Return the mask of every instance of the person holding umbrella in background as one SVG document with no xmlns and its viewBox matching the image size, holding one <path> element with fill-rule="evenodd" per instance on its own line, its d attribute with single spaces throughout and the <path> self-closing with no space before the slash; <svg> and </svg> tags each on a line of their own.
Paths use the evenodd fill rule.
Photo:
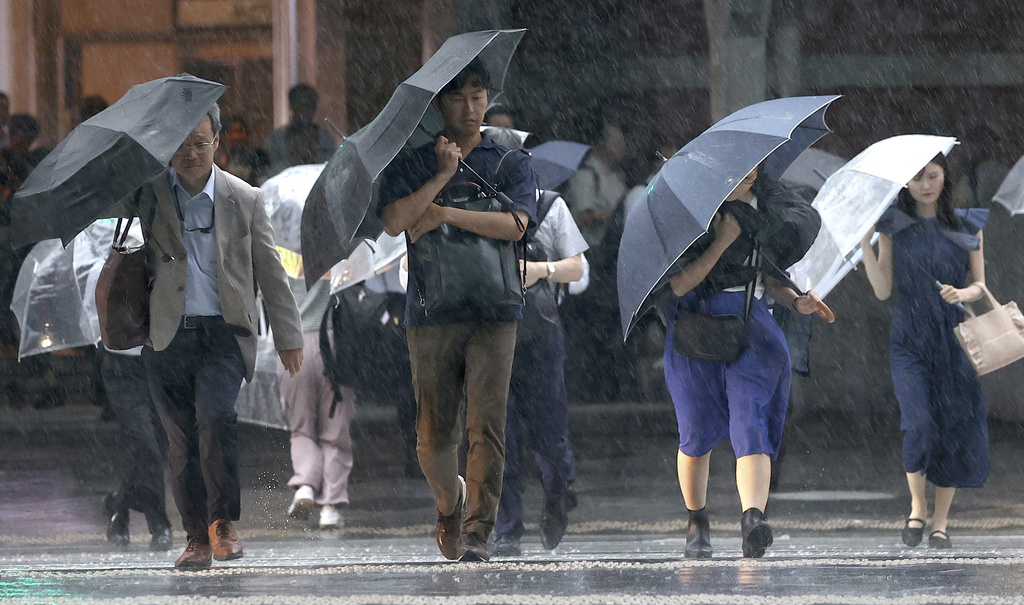
<svg viewBox="0 0 1024 605">
<path fill-rule="evenodd" d="M 928 541 L 930 548 L 951 548 L 947 528 L 949 511 L 956 488 L 982 487 L 990 471 L 985 394 L 977 375 L 952 330 L 964 318 L 963 305 L 984 297 L 985 268 L 982 229 L 990 212 L 986 209 L 953 210 L 951 190 L 953 185 L 944 154 L 939 153 L 899 192 L 896 204 L 884 213 L 876 226 L 879 235 L 877 255 L 870 242 L 876 230 L 870 229 L 861 241 L 865 271 L 877 299 L 887 301 L 896 285 L 900 293 L 893 317 L 890 338 L 890 362 L 895 394 L 900 406 L 903 438 L 903 462 L 911 497 L 911 512 L 901 531 L 902 542 L 911 548 L 921 543 L 928 512 L 926 481 L 936 485 L 931 531 Z"/>
</svg>

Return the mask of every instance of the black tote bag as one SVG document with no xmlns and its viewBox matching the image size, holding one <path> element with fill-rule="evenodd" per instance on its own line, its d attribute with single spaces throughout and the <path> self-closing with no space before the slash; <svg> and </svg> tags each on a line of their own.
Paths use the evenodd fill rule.
<svg viewBox="0 0 1024 605">
<path fill-rule="evenodd" d="M 427 314 L 467 307 L 513 307 L 524 305 L 524 293 L 517 252 L 517 242 L 490 238 L 445 224 L 420 237 L 411 247 L 410 264 L 419 277 L 419 301 Z M 490 196 L 476 183 L 464 181 L 448 184 L 434 202 L 440 205 L 475 211 L 514 212 L 513 208 L 499 196 Z"/>
</svg>

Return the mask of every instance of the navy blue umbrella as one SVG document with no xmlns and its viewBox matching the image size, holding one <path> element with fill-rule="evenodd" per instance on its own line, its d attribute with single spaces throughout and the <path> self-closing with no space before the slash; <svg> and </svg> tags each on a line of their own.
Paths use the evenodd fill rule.
<svg viewBox="0 0 1024 605">
<path fill-rule="evenodd" d="M 501 91 L 512 55 L 525 29 L 470 32 L 449 38 L 421 68 L 398 87 L 382 111 L 368 124 L 346 139 L 327 164 L 306 200 L 301 223 L 301 235 L 307 285 L 311 285 L 334 265 L 349 256 L 364 239 L 376 239 L 383 231 L 383 226 L 372 210 L 379 186 L 378 177 L 405 146 L 416 147 L 432 141 L 443 128 L 443 119 L 431 103 L 437 93 L 474 59 L 478 59 L 490 75 L 492 90 Z"/>
<path fill-rule="evenodd" d="M 529 150 L 532 158 L 532 165 L 539 188 L 543 190 L 553 190 L 562 184 L 577 171 L 583 158 L 589 150 L 590 146 L 576 142 L 556 140 L 543 143 Z"/>
<path fill-rule="evenodd" d="M 694 139 L 667 161 L 627 216 L 618 254 L 617 282 L 621 322 L 624 338 L 645 310 L 648 297 L 670 277 L 667 273 L 689 246 L 708 230 L 715 214 L 726 198 L 743 178 L 763 161 L 765 174 L 777 179 L 802 152 L 829 131 L 824 120 L 826 108 L 839 96 L 813 96 L 776 99 L 746 107 L 726 117 Z"/>
</svg>

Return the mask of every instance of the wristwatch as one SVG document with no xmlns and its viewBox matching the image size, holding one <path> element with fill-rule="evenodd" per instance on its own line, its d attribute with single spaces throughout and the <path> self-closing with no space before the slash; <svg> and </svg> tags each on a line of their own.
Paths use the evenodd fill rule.
<svg viewBox="0 0 1024 605">
<path fill-rule="evenodd" d="M 546 278 L 550 278 L 555 272 L 555 268 L 554 263 L 550 262 L 546 262 L 547 274 Z"/>
</svg>

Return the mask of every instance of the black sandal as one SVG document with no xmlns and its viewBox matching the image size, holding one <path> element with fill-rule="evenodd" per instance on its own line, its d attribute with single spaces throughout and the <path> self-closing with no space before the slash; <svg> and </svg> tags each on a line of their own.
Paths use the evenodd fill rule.
<svg viewBox="0 0 1024 605">
<path fill-rule="evenodd" d="M 921 543 L 923 536 L 923 531 L 926 521 L 918 518 L 908 518 L 900 533 L 902 541 L 904 544 L 910 547 L 914 547 Z M 918 522 L 922 525 L 919 527 L 911 527 L 910 522 Z"/>
<path fill-rule="evenodd" d="M 948 549 L 952 547 L 952 543 L 946 532 L 937 530 L 932 532 L 929 537 L 929 548 L 940 549 Z"/>
</svg>

